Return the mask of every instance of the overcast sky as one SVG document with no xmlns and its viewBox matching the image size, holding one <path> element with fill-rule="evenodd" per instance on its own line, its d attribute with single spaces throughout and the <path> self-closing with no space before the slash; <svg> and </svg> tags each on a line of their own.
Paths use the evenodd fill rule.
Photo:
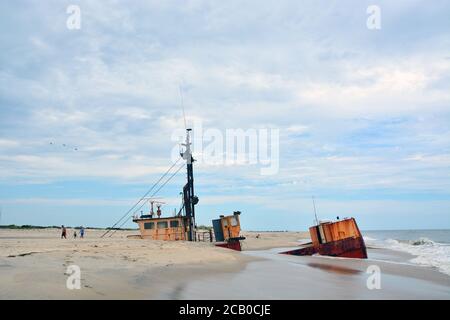
<svg viewBox="0 0 450 320">
<path fill-rule="evenodd" d="M 182 85 L 188 126 L 202 120 L 203 129 L 280 129 L 279 172 L 265 177 L 260 173 L 261 165 L 220 166 L 201 163 L 195 166 L 196 192 L 200 199 L 197 209 L 198 224 L 207 224 L 218 215 L 240 209 L 243 228 L 257 230 L 283 229 L 304 230 L 314 221 L 311 197 L 315 196 L 319 218 L 355 216 L 363 229 L 450 228 L 450 3 L 446 1 L 248 1 L 7 1 L 0 1 L 0 188 L 1 224 L 72 225 L 109 226 L 126 211 L 171 164 L 171 153 L 176 143 L 170 139 L 175 129 L 184 127 L 178 88 Z M 178 206 L 184 175 L 180 173 L 160 193 L 168 203 L 164 209 L 169 214 Z M 73 3 L 81 8 L 81 30 L 68 30 L 66 8 Z M 377 4 L 381 10 L 381 30 L 367 29 L 367 6 Z"/>
</svg>

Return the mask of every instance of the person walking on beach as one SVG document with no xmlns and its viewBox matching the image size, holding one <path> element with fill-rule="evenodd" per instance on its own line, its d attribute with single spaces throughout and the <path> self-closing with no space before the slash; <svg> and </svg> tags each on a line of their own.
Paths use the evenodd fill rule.
<svg viewBox="0 0 450 320">
<path fill-rule="evenodd" d="M 66 232 L 67 232 L 65 227 L 64 226 L 63 224 L 61 227 L 62 231 L 61 236 L 61 240 L 62 238 L 66 239 Z"/>
<path fill-rule="evenodd" d="M 75 240 L 77 237 L 77 233 L 75 229 L 73 236 Z"/>
<path fill-rule="evenodd" d="M 80 231 L 80 238 L 83 239 L 84 237 L 84 233 L 85 231 L 83 226 L 81 226 Z"/>
</svg>

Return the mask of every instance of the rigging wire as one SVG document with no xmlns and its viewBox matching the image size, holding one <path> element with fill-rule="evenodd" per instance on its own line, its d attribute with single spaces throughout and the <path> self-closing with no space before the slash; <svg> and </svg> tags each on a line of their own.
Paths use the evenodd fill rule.
<svg viewBox="0 0 450 320">
<path fill-rule="evenodd" d="M 124 218 L 128 216 L 131 211 L 143 200 L 149 193 L 153 191 L 153 190 L 159 183 L 172 169 L 181 159 L 182 158 L 178 158 L 178 159 L 152 186 L 128 211 L 109 229 L 100 237 L 102 238 L 107 234 L 121 222 Z M 143 205 L 138 209 L 139 210 Z"/>
<path fill-rule="evenodd" d="M 155 196 L 173 177 L 184 167 L 184 163 L 174 172 L 173 172 L 171 176 L 149 197 L 151 198 Z M 132 215 L 136 214 L 145 204 L 145 202 L 143 202 L 140 206 L 140 207 L 135 210 Z M 129 221 L 126 218 L 121 225 L 117 228 L 119 229 Z M 110 237 L 118 230 L 116 229 L 112 231 L 112 233 L 108 236 Z M 128 215 L 129 211 L 127 214 Z"/>
<path fill-rule="evenodd" d="M 184 210 L 184 196 L 183 199 L 182 198 L 180 209 L 178 211 L 177 216 L 180 216 L 182 211 Z"/>
</svg>

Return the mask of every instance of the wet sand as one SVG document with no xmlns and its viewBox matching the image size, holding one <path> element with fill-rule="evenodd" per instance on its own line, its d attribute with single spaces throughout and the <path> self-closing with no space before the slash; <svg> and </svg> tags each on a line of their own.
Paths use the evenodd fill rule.
<svg viewBox="0 0 450 320">
<path fill-rule="evenodd" d="M 412 257 L 394 251 L 381 249 L 369 249 L 368 255 L 375 258 L 366 260 L 323 257 L 319 256 L 303 257 L 279 254 L 279 249 L 259 251 L 248 251 L 243 254 L 264 259 L 259 261 L 247 263 L 246 268 L 235 275 L 218 275 L 206 277 L 190 282 L 183 292 L 182 298 L 195 297 L 195 299 L 220 299 L 226 297 L 232 299 L 380 299 L 450 299 L 450 277 L 429 268 L 412 265 L 407 262 Z M 370 265 L 376 265 L 381 269 L 380 289 L 367 289 L 367 279 L 372 275 L 366 272 Z M 391 257 L 396 262 L 388 262 L 377 259 Z"/>
<path fill-rule="evenodd" d="M 0 299 L 305 299 L 450 299 L 450 277 L 430 268 L 410 265 L 411 255 L 383 249 L 369 249 L 369 260 L 343 259 L 324 257 L 298 257 L 278 254 L 282 247 L 292 247 L 297 245 L 299 239 L 308 237 L 306 233 L 286 232 L 245 232 L 244 251 L 240 252 L 216 247 L 209 243 L 169 242 L 131 239 L 126 238 L 136 231 L 120 231 L 110 238 L 99 239 L 102 231 L 87 230 L 87 239 L 59 239 L 59 230 L 54 229 L 38 230 L 0 230 Z M 68 290 L 66 286 L 68 265 L 78 265 L 81 270 L 81 290 Z M 367 267 L 373 264 L 379 265 L 381 273 L 381 290 L 369 290 L 365 284 L 370 275 L 366 273 Z"/>
</svg>

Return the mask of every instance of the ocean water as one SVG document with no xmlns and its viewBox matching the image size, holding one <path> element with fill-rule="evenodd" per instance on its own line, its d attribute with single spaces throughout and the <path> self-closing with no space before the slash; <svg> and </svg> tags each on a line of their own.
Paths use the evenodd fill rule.
<svg viewBox="0 0 450 320">
<path fill-rule="evenodd" d="M 386 231 L 381 230 L 379 231 L 362 231 L 365 241 L 367 246 L 384 248 L 406 252 L 413 255 L 415 257 L 409 261 L 415 264 L 433 267 L 441 272 L 450 276 L 450 230 L 392 230 Z"/>
</svg>

